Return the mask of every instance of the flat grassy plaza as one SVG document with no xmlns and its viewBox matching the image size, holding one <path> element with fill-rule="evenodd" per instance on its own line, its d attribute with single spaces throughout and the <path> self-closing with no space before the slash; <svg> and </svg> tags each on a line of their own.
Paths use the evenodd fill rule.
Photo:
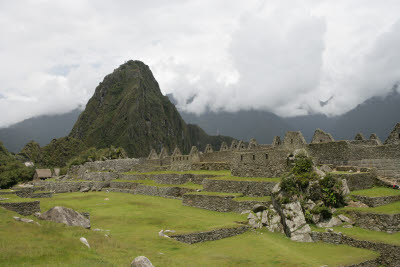
<svg viewBox="0 0 400 267">
<path fill-rule="evenodd" d="M 64 206 L 82 212 L 90 212 L 91 230 L 40 220 L 32 216 L 25 216 L 39 222 L 41 226 L 15 221 L 12 216 L 20 216 L 13 212 L 0 208 L 0 266 L 127 266 L 135 257 L 143 255 L 149 258 L 155 266 L 320 266 L 324 265 L 333 266 L 349 265 L 377 257 L 378 253 L 372 251 L 341 245 L 332 245 L 324 243 L 296 243 L 279 233 L 271 233 L 266 230 L 251 230 L 241 235 L 220 240 L 189 245 L 171 239 L 159 237 L 158 232 L 162 229 L 176 230 L 179 234 L 233 226 L 246 219 L 246 215 L 235 213 L 222 213 L 183 206 L 180 200 L 149 196 L 118 193 L 93 192 L 89 193 L 74 193 L 54 194 L 52 198 L 40 198 L 42 213 L 55 206 Z M 90 250 L 79 241 L 79 237 L 85 237 L 91 246 Z M 97 228 L 109 231 L 110 235 L 105 237 L 106 231 L 93 231 Z M 17 196 L 7 195 L 15 201 Z"/>
</svg>

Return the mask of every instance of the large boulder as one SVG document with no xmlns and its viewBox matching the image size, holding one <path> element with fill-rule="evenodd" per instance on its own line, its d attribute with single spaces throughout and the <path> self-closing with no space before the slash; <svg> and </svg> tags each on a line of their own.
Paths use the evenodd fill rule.
<svg viewBox="0 0 400 267">
<path fill-rule="evenodd" d="M 324 228 L 329 228 L 338 226 L 342 224 L 342 222 L 339 218 L 335 217 L 333 217 L 330 219 L 316 224 L 317 227 Z"/>
<path fill-rule="evenodd" d="M 147 257 L 143 256 L 138 256 L 132 261 L 131 266 L 132 267 L 154 267 L 151 262 Z"/>
<path fill-rule="evenodd" d="M 59 206 L 55 206 L 46 212 L 40 215 L 39 218 L 43 220 L 46 220 L 55 222 L 59 223 L 63 223 L 69 226 L 79 226 L 85 228 L 90 229 L 90 220 L 88 219 L 80 213 L 71 209 L 65 207 Z"/>
<path fill-rule="evenodd" d="M 281 215 L 286 235 L 292 239 L 290 240 L 301 242 L 312 242 L 311 234 L 311 230 L 310 226 L 306 222 L 305 217 L 303 213 L 301 205 L 299 201 L 293 202 L 286 204 L 281 205 Z"/>
</svg>

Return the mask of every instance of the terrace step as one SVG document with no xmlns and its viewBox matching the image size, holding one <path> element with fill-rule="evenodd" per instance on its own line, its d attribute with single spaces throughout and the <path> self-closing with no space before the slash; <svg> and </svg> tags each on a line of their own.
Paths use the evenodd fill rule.
<svg viewBox="0 0 400 267">
<path fill-rule="evenodd" d="M 256 200 L 256 198 L 253 200 L 249 199 L 242 201 L 238 201 L 243 194 L 220 193 L 210 192 L 194 192 L 183 195 L 183 199 L 182 203 L 184 206 L 188 206 L 221 212 L 242 212 L 247 210 L 251 210 L 254 205 L 257 204 L 268 206 L 272 203 L 270 199 Z"/>
<path fill-rule="evenodd" d="M 236 178 L 218 179 L 208 178 L 203 181 L 203 185 L 204 191 L 212 192 L 231 193 L 238 193 L 242 194 L 246 196 L 270 196 L 271 192 L 274 187 L 278 182 L 271 179 L 271 181 L 257 181 L 241 180 Z"/>
</svg>

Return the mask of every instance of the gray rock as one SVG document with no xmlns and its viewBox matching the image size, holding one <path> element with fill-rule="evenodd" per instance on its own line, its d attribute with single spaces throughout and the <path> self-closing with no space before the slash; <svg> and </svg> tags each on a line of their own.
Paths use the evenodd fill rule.
<svg viewBox="0 0 400 267">
<path fill-rule="evenodd" d="M 80 192 L 89 192 L 90 190 L 90 188 L 86 187 L 84 187 L 80 189 Z"/>
<path fill-rule="evenodd" d="M 332 217 L 330 220 L 324 221 L 317 224 L 316 226 L 322 228 L 329 228 L 341 225 L 342 223 L 342 221 L 336 217 Z"/>
<path fill-rule="evenodd" d="M 131 267 L 154 267 L 151 262 L 147 257 L 143 256 L 139 256 L 134 259 L 131 264 Z"/>
<path fill-rule="evenodd" d="M 326 228 L 326 232 L 333 232 L 335 231 L 331 228 Z"/>
<path fill-rule="evenodd" d="M 56 206 L 44 213 L 39 216 L 40 219 L 45 220 L 51 221 L 59 223 L 63 223 L 70 226 L 79 226 L 85 228 L 90 229 L 90 220 L 86 218 L 80 213 L 68 208 L 59 206 Z"/>
<path fill-rule="evenodd" d="M 309 200 L 305 203 L 304 207 L 309 210 L 312 210 L 316 205 L 311 199 L 307 199 Z"/>
<path fill-rule="evenodd" d="M 337 216 L 342 222 L 346 222 L 352 224 L 353 222 L 351 219 L 346 216 L 342 214 L 341 214 Z"/>
<path fill-rule="evenodd" d="M 332 172 L 332 169 L 327 165 L 322 165 L 320 169 L 322 171 L 326 173 Z"/>
<path fill-rule="evenodd" d="M 342 183 L 341 192 L 343 196 L 346 196 L 350 194 L 350 191 L 348 186 L 347 181 L 346 179 L 342 179 Z"/>
<path fill-rule="evenodd" d="M 80 238 L 80 242 L 87 246 L 89 249 L 90 247 L 90 246 L 86 238 L 82 237 Z"/>
<path fill-rule="evenodd" d="M 20 220 L 21 222 L 30 223 L 34 223 L 34 221 L 30 219 L 22 218 Z"/>
<path fill-rule="evenodd" d="M 299 200 L 298 202 L 293 202 L 282 206 L 282 213 L 285 230 L 286 235 L 290 237 L 292 241 L 305 242 L 312 242 L 311 233 L 311 228 L 306 222 Z"/>
<path fill-rule="evenodd" d="M 279 193 L 281 189 L 280 184 L 281 183 L 277 183 L 273 188 L 271 192 L 272 194 L 276 194 Z"/>
<path fill-rule="evenodd" d="M 319 214 L 313 214 L 312 216 L 312 220 L 314 224 L 315 224 L 319 223 L 321 219 L 321 215 Z"/>
<path fill-rule="evenodd" d="M 326 173 L 314 166 L 313 169 L 314 172 L 318 174 L 317 175 L 321 177 L 322 178 L 326 176 Z"/>
</svg>

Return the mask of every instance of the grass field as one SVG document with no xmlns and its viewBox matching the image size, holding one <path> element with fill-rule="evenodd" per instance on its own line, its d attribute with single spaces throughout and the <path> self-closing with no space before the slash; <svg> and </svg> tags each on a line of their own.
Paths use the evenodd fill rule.
<svg viewBox="0 0 400 267">
<path fill-rule="evenodd" d="M 180 187 L 192 189 L 203 189 L 203 186 L 198 184 L 193 184 L 195 183 L 190 182 L 183 184 L 159 184 L 157 183 L 153 180 L 127 180 L 115 179 L 117 180 L 112 180 L 112 182 L 121 182 L 138 183 L 146 185 L 162 187 Z"/>
<path fill-rule="evenodd" d="M 126 172 L 122 174 L 141 175 L 149 175 L 168 174 L 193 174 L 204 175 L 202 174 L 209 175 L 222 175 L 227 176 L 231 175 L 231 171 L 229 170 L 214 171 L 204 170 L 200 170 L 196 171 L 163 171 L 143 172 L 136 172 L 134 171 L 130 172 Z"/>
<path fill-rule="evenodd" d="M 370 208 L 365 208 L 347 207 L 339 209 L 337 210 L 341 211 L 339 212 L 352 210 L 356 211 L 367 212 L 373 213 L 388 214 L 396 214 L 400 213 L 400 201 L 398 201 L 393 203 L 381 206 Z"/>
<path fill-rule="evenodd" d="M 319 266 L 324 265 L 337 266 L 360 262 L 377 256 L 376 252 L 344 246 L 339 246 L 322 243 L 295 243 L 283 235 L 264 231 L 250 231 L 242 235 L 217 241 L 188 245 L 169 239 L 159 237 L 158 232 L 162 229 L 176 230 L 180 232 L 194 232 L 235 225 L 235 221 L 245 220 L 246 216 L 233 213 L 222 213 L 182 206 L 179 200 L 156 197 L 116 193 L 96 192 L 92 193 L 76 193 L 56 194 L 50 199 L 40 199 L 43 212 L 54 206 L 60 205 L 80 211 L 90 211 L 92 229 L 97 228 L 110 230 L 110 237 L 105 237 L 103 233 L 40 220 L 41 226 L 17 222 L 11 217 L 17 214 L 0 208 L 0 266 L 127 266 L 136 256 L 145 255 L 157 266 Z M 78 241 L 83 235 L 93 248 L 87 248 Z"/>
<path fill-rule="evenodd" d="M 374 187 L 374 188 L 362 190 L 354 191 L 351 192 L 351 195 L 356 195 L 372 197 L 391 196 L 396 196 L 400 195 L 400 190 L 396 189 L 389 188 L 385 187 Z"/>
<path fill-rule="evenodd" d="M 215 177 L 209 178 L 207 179 L 215 180 L 219 180 L 238 181 L 248 181 L 265 182 L 280 182 L 281 178 L 274 178 L 256 177 L 245 177 L 227 176 L 223 176 L 221 177 Z"/>
</svg>

